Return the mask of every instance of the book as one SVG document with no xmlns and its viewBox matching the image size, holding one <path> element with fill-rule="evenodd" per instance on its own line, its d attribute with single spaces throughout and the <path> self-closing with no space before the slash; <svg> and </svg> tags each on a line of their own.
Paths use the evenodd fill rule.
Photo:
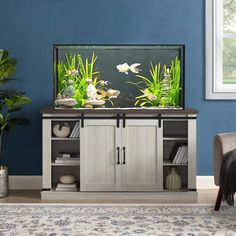
<svg viewBox="0 0 236 236">
<path fill-rule="evenodd" d="M 80 129 L 79 126 L 75 132 L 75 138 L 78 138 L 80 134 Z"/>
<path fill-rule="evenodd" d="M 66 188 L 60 188 L 56 187 L 56 191 L 60 191 L 71 192 L 77 192 L 78 191 L 77 188 L 70 189 Z"/>
<path fill-rule="evenodd" d="M 78 120 L 75 124 L 73 129 L 70 135 L 70 138 L 75 138 L 75 134 L 77 130 L 79 128 L 79 124 Z"/>
<path fill-rule="evenodd" d="M 70 158 L 71 154 L 69 153 L 59 153 L 58 156 L 62 158 Z"/>
<path fill-rule="evenodd" d="M 71 130 L 71 132 L 69 137 L 72 138 L 74 133 L 75 127 L 74 125 L 72 132 Z"/>
<path fill-rule="evenodd" d="M 74 135 L 74 139 L 75 138 L 79 137 L 77 136 L 80 129 L 78 121 L 77 124 Z"/>
<path fill-rule="evenodd" d="M 56 190 L 57 191 L 64 191 L 73 192 L 77 191 L 77 182 L 70 184 L 63 184 L 59 182 L 57 185 Z"/>
<path fill-rule="evenodd" d="M 74 157 L 76 158 L 71 157 L 67 158 L 68 157 L 57 157 L 56 160 L 71 160 L 69 161 L 75 160 L 77 161 L 78 160 L 79 162 L 80 158 L 78 158 Z"/>
<path fill-rule="evenodd" d="M 180 147 L 179 147 L 174 159 L 172 163 L 177 164 L 178 163 L 178 159 L 179 159 L 182 148 L 181 144 Z"/>
<path fill-rule="evenodd" d="M 79 153 L 59 153 L 57 157 L 58 158 L 79 158 L 80 157 Z"/>
<path fill-rule="evenodd" d="M 183 160 L 183 164 L 187 164 L 188 160 L 188 149 L 186 147 L 186 152 Z"/>
<path fill-rule="evenodd" d="M 172 164 L 174 160 L 177 153 L 179 149 L 180 145 L 179 143 L 175 143 L 175 144 L 172 150 L 170 156 L 170 160 Z"/>
<path fill-rule="evenodd" d="M 183 164 L 186 164 L 187 163 L 188 155 L 188 148 L 189 147 L 185 146 L 186 151 L 183 159 Z"/>
<path fill-rule="evenodd" d="M 67 184 L 58 183 L 57 186 L 57 187 L 62 188 L 75 188 L 77 185 L 77 183 Z"/>
<path fill-rule="evenodd" d="M 175 144 L 172 150 L 170 157 L 170 161 L 175 164 L 181 164 L 183 163 L 183 159 L 187 150 L 187 144 L 185 143 L 175 143 Z"/>
<path fill-rule="evenodd" d="M 179 162 L 177 163 L 182 164 L 183 164 L 183 160 L 186 152 L 187 150 L 187 146 L 186 145 L 182 145 L 182 148 L 183 152 L 182 150 L 179 160 Z"/>
</svg>

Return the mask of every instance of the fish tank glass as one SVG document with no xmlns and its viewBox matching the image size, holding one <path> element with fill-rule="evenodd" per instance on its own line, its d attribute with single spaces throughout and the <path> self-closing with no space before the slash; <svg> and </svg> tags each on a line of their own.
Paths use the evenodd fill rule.
<svg viewBox="0 0 236 236">
<path fill-rule="evenodd" d="M 100 108 L 145 108 L 184 109 L 184 45 L 54 45 L 54 109 L 61 109 Z"/>
</svg>

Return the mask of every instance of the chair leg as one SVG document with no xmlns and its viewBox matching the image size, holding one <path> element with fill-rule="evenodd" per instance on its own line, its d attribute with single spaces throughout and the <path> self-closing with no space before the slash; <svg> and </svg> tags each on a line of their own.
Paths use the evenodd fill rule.
<svg viewBox="0 0 236 236">
<path fill-rule="evenodd" d="M 219 210 L 223 197 L 223 193 L 221 188 L 220 186 L 217 197 L 215 204 L 214 210 L 217 211 Z"/>
</svg>

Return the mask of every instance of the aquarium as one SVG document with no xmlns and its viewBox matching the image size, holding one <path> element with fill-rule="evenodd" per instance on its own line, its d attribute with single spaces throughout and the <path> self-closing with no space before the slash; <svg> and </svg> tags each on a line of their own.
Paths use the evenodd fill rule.
<svg viewBox="0 0 236 236">
<path fill-rule="evenodd" d="M 184 109 L 184 45 L 54 45 L 54 109 L 104 108 L 147 108 Z"/>
</svg>

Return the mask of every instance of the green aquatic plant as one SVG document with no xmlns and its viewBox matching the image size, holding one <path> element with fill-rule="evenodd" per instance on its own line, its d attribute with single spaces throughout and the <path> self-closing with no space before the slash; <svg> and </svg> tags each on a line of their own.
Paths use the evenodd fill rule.
<svg viewBox="0 0 236 236">
<path fill-rule="evenodd" d="M 161 66 L 160 62 L 158 65 L 153 66 L 152 62 L 150 62 L 151 66 L 151 69 L 149 69 L 150 77 L 145 76 L 141 75 L 136 75 L 137 78 L 141 80 L 142 81 L 136 82 L 126 82 L 132 84 L 133 84 L 139 87 L 140 92 L 142 92 L 142 95 L 136 97 L 136 99 L 135 106 L 139 105 L 140 106 L 147 106 L 145 105 L 152 106 L 159 106 L 161 95 Z"/>
<path fill-rule="evenodd" d="M 180 83 L 180 69 L 181 71 L 180 65 L 180 61 L 177 56 L 174 61 L 171 61 L 171 67 L 169 68 L 168 69 L 166 65 L 163 66 L 163 78 L 161 84 L 161 93 L 160 106 L 164 107 L 169 106 L 173 107 L 177 107 L 180 105 L 179 96 L 181 90 Z"/>
<path fill-rule="evenodd" d="M 99 71 L 97 71 L 94 67 L 97 57 L 96 57 L 93 52 L 91 59 L 86 58 L 84 62 L 80 54 L 75 54 L 69 53 L 67 54 L 66 55 L 66 60 L 65 62 L 61 61 L 59 61 L 57 65 L 58 85 L 58 94 L 59 94 L 63 95 L 68 85 L 68 80 L 73 81 L 72 85 L 75 89 L 75 93 L 73 97 L 77 102 L 76 108 L 77 107 L 82 107 L 85 105 L 87 98 L 87 94 L 86 90 L 88 85 L 86 81 L 89 78 L 93 80 L 93 85 L 96 87 L 99 83 L 101 87 L 101 84 L 99 78 Z"/>
<path fill-rule="evenodd" d="M 176 56 L 176 59 L 171 62 L 171 66 L 169 69 L 165 64 L 162 67 L 160 63 L 154 66 L 152 62 L 150 62 L 151 66 L 151 69 L 149 69 L 149 76 L 140 75 L 136 75 L 137 78 L 142 80 L 138 82 L 127 82 L 133 84 L 139 87 L 139 91 L 143 94 L 136 97 L 135 106 L 139 105 L 140 106 L 148 106 L 171 107 L 179 107 L 179 94 L 181 89 L 180 84 L 180 61 Z"/>
<path fill-rule="evenodd" d="M 108 91 L 110 91 L 105 87 L 108 85 L 108 81 L 101 80 L 99 71 L 95 69 L 95 63 L 97 58 L 93 52 L 91 59 L 87 58 L 83 61 L 81 54 L 77 54 L 68 53 L 66 56 L 66 61 L 59 61 L 57 65 L 58 85 L 58 95 L 62 96 L 64 95 L 68 95 L 68 84 L 72 85 L 74 91 L 69 92 L 74 92 L 73 97 L 77 102 L 76 108 L 82 107 L 85 105 L 88 98 L 87 95 L 88 79 L 92 79 L 92 83 L 96 88 L 98 93 L 97 96 L 99 100 L 109 101 L 113 106 L 113 102 L 110 99 Z"/>
<path fill-rule="evenodd" d="M 180 60 L 176 57 L 175 61 L 172 61 L 171 66 L 171 78 L 172 76 L 170 87 L 170 94 L 171 104 L 174 106 L 180 106 L 180 97 L 179 95 L 182 88 L 180 86 L 181 73 L 181 69 Z"/>
</svg>

